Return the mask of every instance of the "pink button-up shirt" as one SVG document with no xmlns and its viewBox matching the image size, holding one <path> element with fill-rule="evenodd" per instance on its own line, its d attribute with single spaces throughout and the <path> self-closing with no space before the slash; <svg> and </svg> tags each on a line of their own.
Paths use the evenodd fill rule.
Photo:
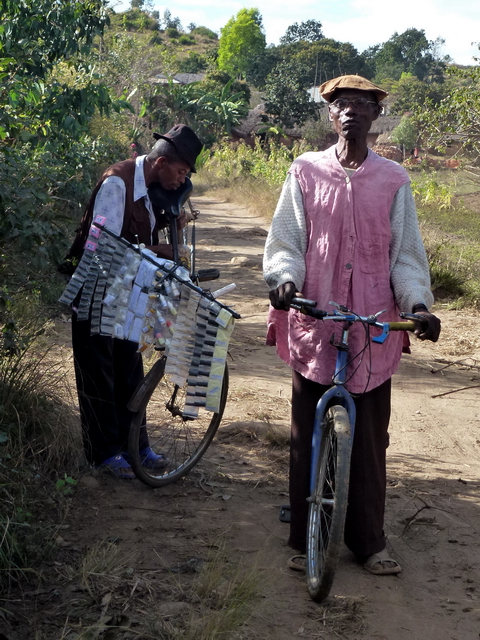
<svg viewBox="0 0 480 640">
<path fill-rule="evenodd" d="M 390 280 L 390 211 L 395 195 L 400 187 L 409 181 L 408 175 L 402 167 L 371 152 L 363 164 L 349 178 L 336 157 L 335 146 L 322 153 L 308 153 L 301 156 L 293 163 L 290 171 L 301 187 L 307 234 L 307 246 L 305 256 L 306 275 L 302 290 L 303 296 L 316 300 L 320 309 L 331 310 L 330 301 L 344 305 L 360 315 L 369 315 L 387 309 L 381 317 L 385 321 L 398 319 L 398 312 Z M 307 378 L 328 386 L 331 382 L 337 351 L 330 343 L 331 335 L 340 336 L 342 324 L 316 320 L 291 309 L 289 313 L 269 309 L 267 343 L 276 345 L 279 356 L 295 370 Z M 369 341 L 369 347 L 364 351 L 366 343 L 365 329 L 359 322 L 351 327 L 349 338 L 351 364 L 348 369 L 346 386 L 352 393 L 361 393 L 379 386 L 395 372 L 401 355 L 404 333 L 391 333 L 383 346 Z M 372 336 L 380 331 L 371 329 Z"/>
</svg>

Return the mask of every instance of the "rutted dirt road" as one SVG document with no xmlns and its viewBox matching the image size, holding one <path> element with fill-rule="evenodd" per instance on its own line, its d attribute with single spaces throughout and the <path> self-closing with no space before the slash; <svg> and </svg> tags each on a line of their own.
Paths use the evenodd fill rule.
<svg viewBox="0 0 480 640">
<path fill-rule="evenodd" d="M 386 527 L 390 547 L 404 568 L 400 576 L 376 577 L 365 572 L 344 550 L 330 597 L 322 606 L 309 600 L 303 577 L 288 569 L 287 526 L 278 520 L 279 506 L 288 502 L 287 488 L 289 400 L 290 371 L 264 343 L 267 294 L 260 268 L 267 223 L 235 205 L 203 197 L 193 199 L 201 214 L 197 229 L 198 266 L 218 266 L 223 274 L 217 288 L 234 281 L 238 287 L 227 299 L 242 315 L 235 328 L 230 351 L 231 389 L 223 424 L 205 459 L 184 482 L 155 491 L 136 481 L 122 481 L 86 473 L 73 500 L 69 516 L 61 535 L 61 547 L 51 588 L 37 595 L 37 610 L 30 618 L 35 634 L 21 636 L 21 626 L 9 628 L 8 640 L 76 638 L 182 638 L 272 640 L 349 638 L 359 640 L 468 640 L 480 637 L 480 441 L 479 418 L 480 352 L 479 315 L 436 308 L 444 327 L 438 345 L 415 343 L 395 376 L 388 467 Z M 227 635 L 200 635 L 208 615 L 205 602 L 215 609 L 212 593 L 219 597 L 232 567 L 250 567 L 260 580 L 256 605 L 244 625 Z M 114 541 L 119 556 L 110 569 L 91 579 L 90 591 L 69 570 L 97 540 Z M 222 558 L 225 581 L 199 600 L 193 584 L 212 562 L 212 551 Z M 68 338 L 60 350 L 66 360 L 70 356 Z M 67 336 L 68 326 L 58 324 L 59 338 Z M 90 625 L 92 635 L 78 635 Z"/>
</svg>

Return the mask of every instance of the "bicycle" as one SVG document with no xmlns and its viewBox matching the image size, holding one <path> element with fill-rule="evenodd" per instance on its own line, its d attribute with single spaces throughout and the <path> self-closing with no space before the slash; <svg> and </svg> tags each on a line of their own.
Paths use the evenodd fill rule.
<svg viewBox="0 0 480 640">
<path fill-rule="evenodd" d="M 315 309 L 317 302 L 301 298 L 293 298 L 290 307 L 317 319 L 343 322 L 342 336 L 338 342 L 332 341 L 337 350 L 335 370 L 332 380 L 333 385 L 320 399 L 317 405 L 313 430 L 309 504 L 306 550 L 306 574 L 308 591 L 312 599 L 319 602 L 327 597 L 332 586 L 343 537 L 348 498 L 351 453 L 353 442 L 355 422 L 355 405 L 352 397 L 344 386 L 347 377 L 349 328 L 355 322 L 362 322 L 365 327 L 377 327 L 382 329 L 382 334 L 370 338 L 377 343 L 384 343 L 390 331 L 397 330 L 413 331 L 416 327 L 414 320 L 422 322 L 422 317 L 414 314 L 399 314 L 407 320 L 392 322 L 379 322 L 378 317 L 382 312 L 366 317 L 353 313 L 345 307 L 331 302 L 337 308 L 331 312 Z"/>
<path fill-rule="evenodd" d="M 185 406 L 189 383 L 179 387 L 165 371 L 167 360 L 164 345 L 157 348 L 161 355 L 148 372 L 127 405 L 134 414 L 130 429 L 128 446 L 130 463 L 135 474 L 142 482 L 153 487 L 161 487 L 176 481 L 186 475 L 199 461 L 205 453 L 213 439 L 222 419 L 227 399 L 229 381 L 227 364 L 224 371 L 218 410 L 212 413 L 199 406 L 196 419 L 190 415 Z M 188 201 L 193 220 L 197 217 L 188 199 L 191 189 L 191 182 L 187 179 L 184 186 L 174 192 L 167 193 L 157 186 L 154 192 L 149 191 L 152 202 L 163 208 L 167 215 L 169 224 L 169 240 L 173 247 L 174 263 L 181 264 L 178 248 L 178 238 L 177 221 L 184 205 Z M 191 279 L 195 284 L 220 277 L 217 269 L 195 270 L 195 233 L 194 228 L 190 235 L 190 258 L 188 266 Z M 146 431 L 151 449 L 165 456 L 165 463 L 162 469 L 149 468 L 143 465 L 139 451 L 139 444 Z M 214 294 L 195 286 L 195 290 L 208 300 L 218 302 Z M 208 348 L 213 348 L 212 339 L 203 341 Z M 226 307 L 235 319 L 240 315 Z M 187 235 L 183 232 L 183 243 L 187 245 Z M 227 287 L 215 293 L 221 294 Z"/>
</svg>

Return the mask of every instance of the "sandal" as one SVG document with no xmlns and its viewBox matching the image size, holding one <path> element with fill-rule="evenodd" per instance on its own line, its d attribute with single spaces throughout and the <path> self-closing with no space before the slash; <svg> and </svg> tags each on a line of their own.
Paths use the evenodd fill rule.
<svg viewBox="0 0 480 640">
<path fill-rule="evenodd" d="M 121 454 L 108 458 L 101 463 L 96 468 L 100 470 L 105 470 L 110 472 L 116 477 L 120 479 L 135 479 L 135 475 L 132 469 L 129 464 Z"/>
<path fill-rule="evenodd" d="M 146 468 L 155 470 L 159 470 L 163 469 L 168 466 L 169 462 L 167 458 L 162 454 L 156 454 L 149 446 L 139 451 L 140 458 L 142 466 Z M 129 461 L 129 456 L 128 452 L 122 452 L 123 457 L 128 464 Z"/>
<path fill-rule="evenodd" d="M 295 555 L 288 559 L 287 563 L 287 567 L 295 571 L 304 572 L 306 571 L 306 555 L 302 554 L 297 554 L 299 555 Z"/>
<path fill-rule="evenodd" d="M 142 466 L 147 468 L 152 469 L 160 470 L 165 468 L 168 464 L 168 459 L 162 454 L 158 454 L 153 451 L 149 446 L 139 452 Z"/>
<path fill-rule="evenodd" d="M 369 557 L 363 566 L 369 572 L 375 575 L 392 575 L 399 574 L 402 570 L 398 562 L 389 556 L 385 548 L 384 550 Z"/>
</svg>

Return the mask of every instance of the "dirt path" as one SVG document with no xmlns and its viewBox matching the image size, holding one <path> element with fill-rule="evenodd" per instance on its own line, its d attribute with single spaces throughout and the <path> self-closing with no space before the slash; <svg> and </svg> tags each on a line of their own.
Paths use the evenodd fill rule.
<svg viewBox="0 0 480 640">
<path fill-rule="evenodd" d="M 32 622 L 36 640 L 50 639 L 221 638 L 289 640 L 296 638 L 407 640 L 468 640 L 480 637 L 480 497 L 479 368 L 443 364 L 471 356 L 480 362 L 479 316 L 438 309 L 444 328 L 439 345 L 413 344 L 413 354 L 405 357 L 395 378 L 388 469 L 386 528 L 390 546 L 405 569 L 400 576 L 374 577 L 364 571 L 344 550 L 330 597 L 322 606 L 309 601 L 303 577 L 285 567 L 291 550 L 286 546 L 287 526 L 278 520 L 279 506 L 288 502 L 287 490 L 289 390 L 290 372 L 264 343 L 267 298 L 260 268 L 267 223 L 236 206 L 201 197 L 194 201 L 202 213 L 198 228 L 198 266 L 218 266 L 223 274 L 217 288 L 234 281 L 238 288 L 227 300 L 243 315 L 234 331 L 230 362 L 231 390 L 224 419 L 215 442 L 198 468 L 187 479 L 167 488 L 153 490 L 136 481 L 128 482 L 85 474 L 61 536 L 61 550 L 49 590 L 37 595 L 37 613 Z M 242 627 L 223 636 L 205 630 L 205 621 L 220 612 L 219 599 L 240 567 L 249 569 L 261 581 L 254 609 Z M 112 541 L 119 555 L 109 568 L 91 569 L 88 585 L 72 569 L 96 541 Z M 199 579 L 217 561 L 220 581 L 199 595 Z M 25 640 L 12 629 L 7 640 Z M 79 630 L 90 626 L 91 635 L 81 635 Z M 114 630 L 113 625 L 127 626 L 129 630 Z M 438 394 L 470 387 L 444 396 Z"/>
</svg>

